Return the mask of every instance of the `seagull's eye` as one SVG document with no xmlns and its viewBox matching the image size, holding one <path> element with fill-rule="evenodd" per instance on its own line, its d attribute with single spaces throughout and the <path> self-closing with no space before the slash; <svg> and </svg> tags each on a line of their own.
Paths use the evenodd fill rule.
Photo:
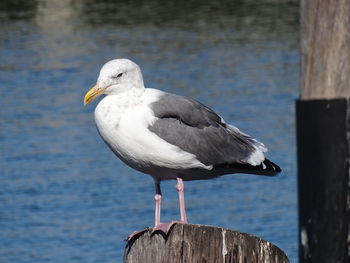
<svg viewBox="0 0 350 263">
<path fill-rule="evenodd" d="M 120 78 L 123 74 L 124 73 L 120 73 L 116 76 L 111 76 L 112 79 L 116 79 Z"/>
</svg>

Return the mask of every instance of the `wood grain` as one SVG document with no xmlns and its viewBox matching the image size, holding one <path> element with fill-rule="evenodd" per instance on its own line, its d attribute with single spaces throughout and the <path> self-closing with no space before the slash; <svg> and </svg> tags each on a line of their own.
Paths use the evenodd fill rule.
<svg viewBox="0 0 350 263">
<path fill-rule="evenodd" d="M 202 263 L 206 262 L 215 263 L 248 262 L 255 263 L 259 262 L 280 263 L 289 262 L 284 252 L 274 245 L 258 237 L 237 231 L 216 227 L 202 225 L 182 224 L 175 224 L 166 236 L 159 232 L 152 233 L 150 229 L 127 243 L 125 250 L 124 257 L 124 263 L 134 263 L 138 262 L 149 263 Z"/>
<path fill-rule="evenodd" d="M 315 0 L 311 1 L 305 0 L 300 0 L 301 41 L 301 99 L 319 99 L 350 98 L 350 0 Z"/>
</svg>

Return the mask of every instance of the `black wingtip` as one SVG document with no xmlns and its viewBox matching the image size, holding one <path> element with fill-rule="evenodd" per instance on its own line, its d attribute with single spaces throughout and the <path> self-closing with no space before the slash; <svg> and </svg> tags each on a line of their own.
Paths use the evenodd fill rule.
<svg viewBox="0 0 350 263">
<path fill-rule="evenodd" d="M 228 168 L 233 173 L 244 173 L 261 175 L 268 176 L 275 176 L 282 172 L 282 169 L 276 164 L 267 159 L 266 159 L 259 165 L 255 166 L 245 163 L 246 164 L 239 163 L 229 164 L 217 165 L 214 167 L 219 168 Z"/>
<path fill-rule="evenodd" d="M 271 173 L 271 175 L 276 175 L 282 172 L 282 169 L 276 164 L 267 159 L 265 159 L 259 167 L 259 168 L 261 167 L 263 171 L 265 171 L 269 173 Z"/>
</svg>

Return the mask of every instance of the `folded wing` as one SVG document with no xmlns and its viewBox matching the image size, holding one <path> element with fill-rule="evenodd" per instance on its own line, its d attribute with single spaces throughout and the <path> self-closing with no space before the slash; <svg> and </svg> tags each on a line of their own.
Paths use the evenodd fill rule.
<svg viewBox="0 0 350 263">
<path fill-rule="evenodd" d="M 241 132 L 234 126 L 226 124 L 221 117 L 216 114 L 213 110 L 194 100 L 191 100 L 181 96 L 165 93 L 157 100 L 150 105 L 157 119 L 149 128 L 151 131 L 164 140 L 182 149 L 195 155 L 199 161 L 206 165 L 212 165 L 215 167 L 222 167 L 231 168 L 235 171 L 249 172 L 261 174 L 278 173 L 281 168 L 264 158 L 264 152 L 267 150 L 263 144 Z"/>
</svg>

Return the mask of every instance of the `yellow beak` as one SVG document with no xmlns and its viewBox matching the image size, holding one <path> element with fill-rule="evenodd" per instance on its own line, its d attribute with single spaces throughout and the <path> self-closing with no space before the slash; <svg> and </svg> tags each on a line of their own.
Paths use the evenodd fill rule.
<svg viewBox="0 0 350 263">
<path fill-rule="evenodd" d="M 93 86 L 85 95 L 84 100 L 84 106 L 88 104 L 93 101 L 93 100 L 104 92 L 105 88 L 99 89 L 97 85 Z"/>
</svg>

